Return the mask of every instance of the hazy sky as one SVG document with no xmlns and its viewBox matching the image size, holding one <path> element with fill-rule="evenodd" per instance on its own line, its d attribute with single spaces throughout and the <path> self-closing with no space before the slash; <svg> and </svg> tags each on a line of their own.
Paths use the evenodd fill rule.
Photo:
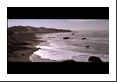
<svg viewBox="0 0 117 82">
<path fill-rule="evenodd" d="M 8 19 L 8 27 L 13 26 L 19 26 L 17 25 L 26 26 L 31 26 L 40 27 L 55 28 L 62 29 L 77 30 L 108 30 L 109 28 L 109 20 L 101 19 L 96 19 L 98 20 L 94 19 Z"/>
</svg>

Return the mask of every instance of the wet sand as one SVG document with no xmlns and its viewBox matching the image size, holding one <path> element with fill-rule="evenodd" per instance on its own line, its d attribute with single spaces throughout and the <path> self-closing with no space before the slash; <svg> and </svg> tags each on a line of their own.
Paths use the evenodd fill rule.
<svg viewBox="0 0 117 82">
<path fill-rule="evenodd" d="M 31 44 L 30 45 L 26 45 L 22 47 L 26 47 L 30 49 L 21 50 L 13 52 L 15 55 L 15 57 L 8 57 L 8 62 L 33 62 L 35 61 L 31 61 L 30 57 L 33 53 L 34 52 L 40 49 L 38 48 L 34 47 L 42 42 L 45 42 L 41 40 L 38 40 L 34 41 L 27 42 Z M 37 57 L 39 62 L 56 62 L 56 61 L 48 59 L 44 59 L 37 55 L 33 55 L 33 57 Z"/>
<path fill-rule="evenodd" d="M 28 49 L 22 50 L 24 49 L 13 52 L 14 55 L 15 53 L 15 57 L 8 57 L 8 61 L 11 62 L 31 62 L 29 58 L 33 53 L 35 51 L 39 49 L 37 48 L 33 47 L 41 42 L 42 41 L 30 41 L 31 44 L 29 45 L 21 45 L 24 47 L 30 48 Z M 28 43 L 29 43 L 29 42 L 28 41 Z"/>
</svg>

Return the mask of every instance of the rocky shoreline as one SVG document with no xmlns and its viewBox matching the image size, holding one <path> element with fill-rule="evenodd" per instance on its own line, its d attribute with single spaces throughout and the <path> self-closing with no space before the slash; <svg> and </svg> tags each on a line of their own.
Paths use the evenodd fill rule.
<svg viewBox="0 0 117 82">
<path fill-rule="evenodd" d="M 8 51 L 7 49 L 8 55 L 7 54 L 8 58 L 8 62 L 31 62 L 30 57 L 33 53 L 34 52 L 38 50 L 38 48 L 34 47 L 37 45 L 41 43 L 42 42 L 44 41 L 40 40 L 37 40 L 42 37 L 38 37 L 38 39 L 35 34 L 38 33 L 38 34 L 43 33 L 58 32 L 72 32 L 69 30 L 57 29 L 47 28 L 43 28 L 45 27 L 38 28 L 27 26 L 12 26 L 14 27 L 9 27 L 7 31 L 8 32 L 8 36 L 7 40 L 8 39 L 7 45 L 8 49 L 7 47 Z M 40 61 L 46 61 L 53 62 L 53 61 L 48 59 L 44 59 L 40 58 Z"/>
<path fill-rule="evenodd" d="M 38 50 L 38 48 L 33 47 L 35 46 L 41 42 L 43 41 L 38 41 L 37 42 L 36 37 L 30 38 L 30 41 L 28 37 L 27 39 L 29 40 L 23 40 L 23 37 L 20 36 L 21 41 L 18 40 L 17 42 L 16 37 L 13 39 L 9 38 L 11 39 L 8 39 L 8 61 L 11 62 L 31 62 L 29 58 L 30 56 L 31 55 L 32 55 L 34 51 Z M 19 38 L 18 35 L 17 38 Z M 15 36 L 10 36 L 13 37 Z"/>
<path fill-rule="evenodd" d="M 45 27 L 38 28 L 27 26 L 15 26 L 13 27 L 8 28 L 8 46 L 7 44 L 8 50 L 8 56 L 7 54 L 8 58 L 8 62 L 34 62 L 36 61 L 32 61 L 31 58 L 32 57 L 37 57 L 39 62 L 59 62 L 55 60 L 45 59 L 44 59 L 37 55 L 33 54 L 33 52 L 38 51 L 36 50 L 41 49 L 39 48 L 34 47 L 42 42 L 45 42 L 41 40 L 38 39 L 42 37 L 36 37 L 36 33 L 40 34 L 41 33 L 49 33 L 64 32 L 72 32 L 69 30 L 57 29 L 47 28 L 43 28 Z M 91 62 L 104 62 L 98 57 L 93 56 L 89 57 L 88 61 Z M 73 60 L 65 60 L 63 61 L 58 61 L 61 62 L 77 62 Z M 65 37 L 62 39 L 70 39 L 69 37 Z M 86 39 L 85 37 L 84 39 Z"/>
</svg>

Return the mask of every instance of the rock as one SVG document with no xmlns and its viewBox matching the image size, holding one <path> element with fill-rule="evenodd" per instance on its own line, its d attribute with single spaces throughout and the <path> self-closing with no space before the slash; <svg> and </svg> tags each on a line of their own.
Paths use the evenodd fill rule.
<svg viewBox="0 0 117 82">
<path fill-rule="evenodd" d="M 47 37 L 50 38 L 55 38 L 53 37 Z"/>
<path fill-rule="evenodd" d="M 75 33 L 72 33 L 72 35 L 75 35 Z"/>
<path fill-rule="evenodd" d="M 93 62 L 102 62 L 102 60 L 98 57 L 94 56 L 90 56 L 92 57 L 89 57 L 88 61 Z"/>
<path fill-rule="evenodd" d="M 86 48 L 91 48 L 91 46 L 89 45 L 87 45 Z"/>
<path fill-rule="evenodd" d="M 88 38 L 83 38 L 80 40 L 86 40 Z"/>
<path fill-rule="evenodd" d="M 62 39 L 71 39 L 69 37 L 65 37 Z"/>
<path fill-rule="evenodd" d="M 62 62 L 69 63 L 76 63 L 76 61 L 72 60 L 66 60 Z"/>
<path fill-rule="evenodd" d="M 42 49 L 40 47 L 37 49 Z"/>
<path fill-rule="evenodd" d="M 36 55 L 35 56 L 40 59 L 41 57 L 42 56 Z"/>
<path fill-rule="evenodd" d="M 20 55 L 24 56 L 26 54 L 23 53 Z"/>
</svg>

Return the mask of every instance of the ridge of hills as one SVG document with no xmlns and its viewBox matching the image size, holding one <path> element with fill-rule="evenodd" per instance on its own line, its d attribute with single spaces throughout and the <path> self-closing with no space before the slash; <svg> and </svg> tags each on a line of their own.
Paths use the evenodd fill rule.
<svg viewBox="0 0 117 82">
<path fill-rule="evenodd" d="M 12 32 L 10 31 L 17 32 L 23 32 L 34 33 L 32 32 L 37 33 L 50 33 L 63 32 L 71 32 L 71 30 L 57 29 L 53 28 L 39 27 L 25 26 L 13 26 L 8 28 L 8 32 Z"/>
</svg>

